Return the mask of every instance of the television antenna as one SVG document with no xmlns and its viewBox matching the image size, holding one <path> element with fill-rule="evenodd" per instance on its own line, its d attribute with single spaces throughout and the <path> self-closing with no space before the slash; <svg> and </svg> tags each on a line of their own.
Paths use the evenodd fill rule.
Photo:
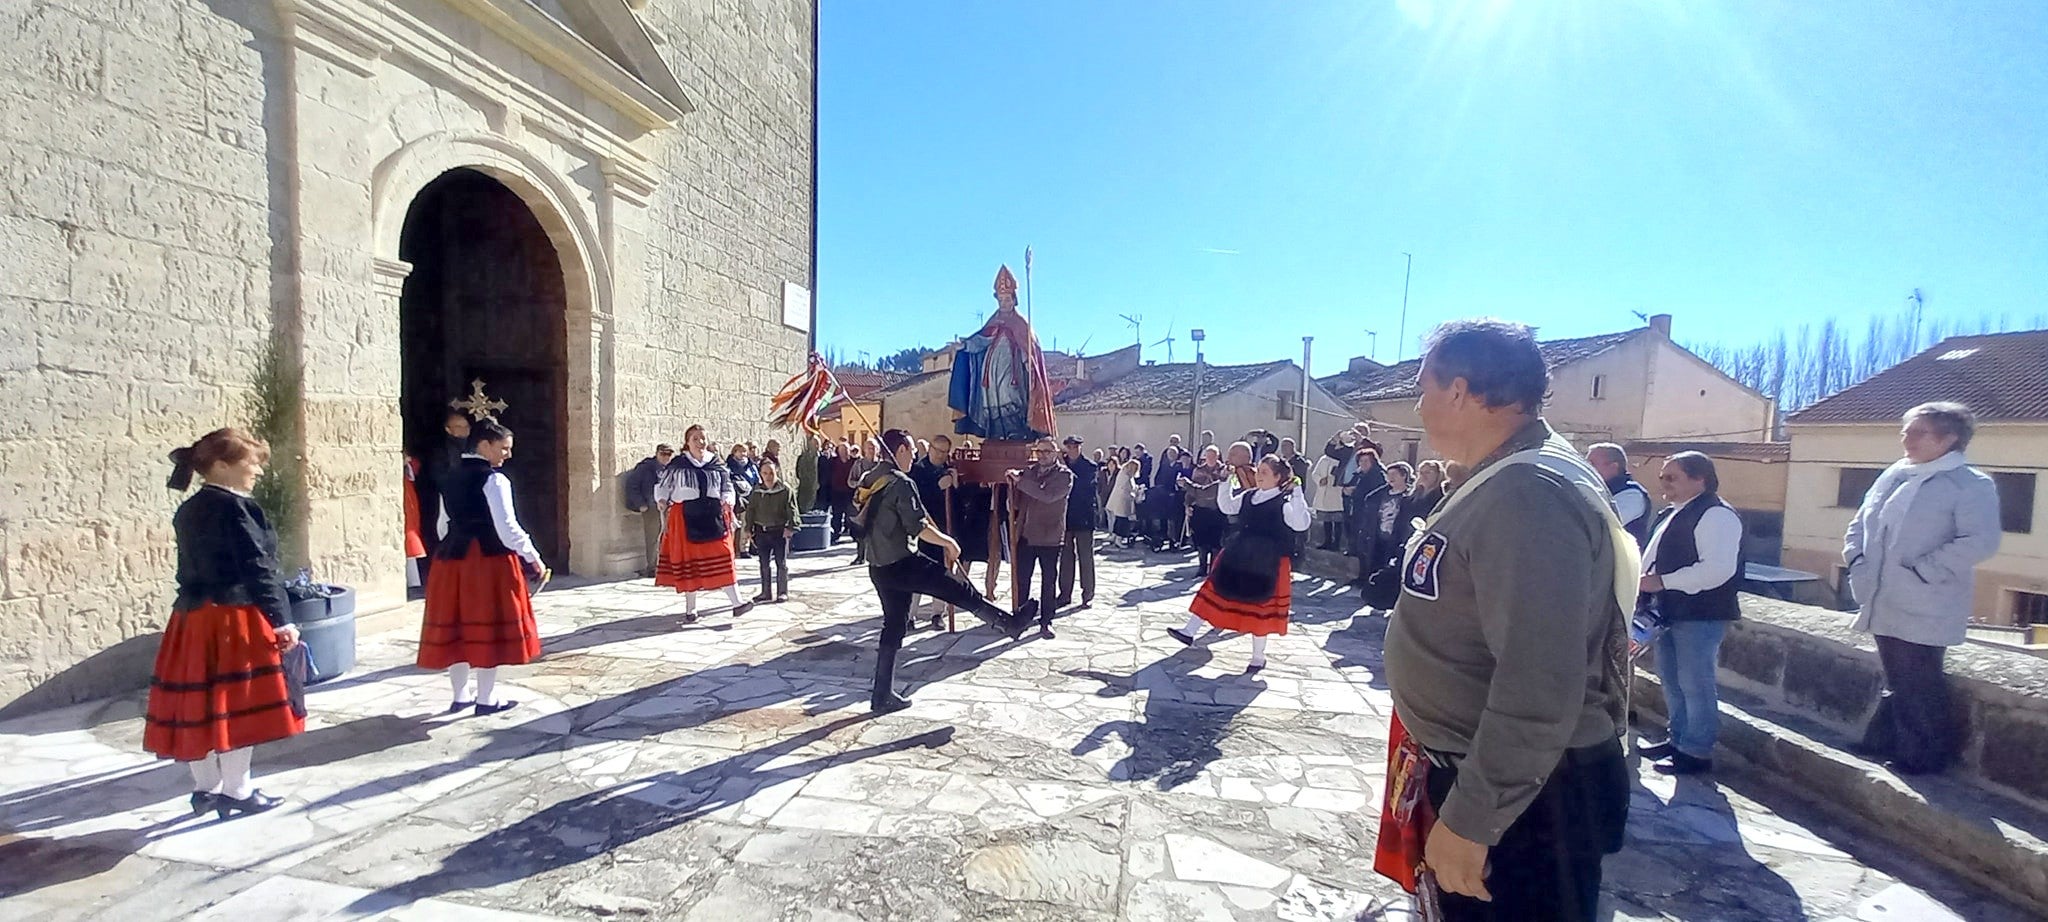
<svg viewBox="0 0 2048 922">
<path fill-rule="evenodd" d="M 1134 342 L 1142 347 L 1142 314 L 1131 315 L 1131 314 L 1120 315 L 1134 331 Z"/>
</svg>

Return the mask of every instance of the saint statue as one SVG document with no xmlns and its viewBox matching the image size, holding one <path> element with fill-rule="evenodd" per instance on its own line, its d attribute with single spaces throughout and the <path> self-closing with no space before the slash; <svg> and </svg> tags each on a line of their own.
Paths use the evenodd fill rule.
<svg viewBox="0 0 2048 922">
<path fill-rule="evenodd" d="M 1057 433 L 1052 406 L 1052 394 L 1039 345 L 1026 319 L 1017 310 L 1017 283 L 1007 266 L 1001 267 L 994 283 L 998 310 L 977 334 L 962 341 L 952 361 L 948 404 L 954 412 L 956 432 L 999 441 L 1028 441 Z"/>
</svg>

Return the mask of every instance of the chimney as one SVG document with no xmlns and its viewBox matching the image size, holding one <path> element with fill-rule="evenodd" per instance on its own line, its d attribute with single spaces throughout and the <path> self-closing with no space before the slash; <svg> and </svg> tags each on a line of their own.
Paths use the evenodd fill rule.
<svg viewBox="0 0 2048 922">
<path fill-rule="evenodd" d="M 1349 359 L 1347 368 L 1347 372 L 1355 372 L 1386 367 L 1369 357 L 1363 356 L 1357 356 Z"/>
<path fill-rule="evenodd" d="M 1672 314 L 1656 314 L 1649 318 L 1648 324 L 1651 329 L 1655 330 L 1668 340 L 1671 336 Z"/>
</svg>

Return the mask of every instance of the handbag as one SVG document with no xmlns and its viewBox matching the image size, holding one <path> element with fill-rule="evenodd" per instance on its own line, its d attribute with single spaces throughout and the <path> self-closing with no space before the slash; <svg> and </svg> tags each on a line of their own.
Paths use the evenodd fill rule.
<svg viewBox="0 0 2048 922">
<path fill-rule="evenodd" d="M 286 680 L 289 709 L 296 718 L 304 719 L 308 714 L 305 700 L 307 683 L 312 669 L 309 650 L 303 640 L 282 651 L 281 664 Z"/>
</svg>

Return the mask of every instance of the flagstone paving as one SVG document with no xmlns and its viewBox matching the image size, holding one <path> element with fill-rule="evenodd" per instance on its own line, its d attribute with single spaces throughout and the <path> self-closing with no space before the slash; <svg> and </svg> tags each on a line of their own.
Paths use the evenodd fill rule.
<svg viewBox="0 0 2048 922">
<path fill-rule="evenodd" d="M 140 752 L 139 694 L 0 723 L 0 918 L 24 919 L 488 920 L 618 918 L 706 920 L 1327 920 L 1407 917 L 1406 901 L 1370 869 L 1390 700 L 1378 672 L 1383 623 L 1335 585 L 1298 578 L 1294 632 L 1271 643 L 1269 669 L 1246 676 L 1247 641 L 1212 635 L 1190 650 L 1165 637 L 1195 587 L 1187 562 L 1110 553 L 1095 606 L 1060 618 L 1057 639 L 1009 642 L 985 629 L 914 633 L 899 676 L 913 686 L 914 708 L 879 719 L 865 713 L 878 610 L 863 574 L 844 550 L 799 558 L 791 602 L 683 625 L 677 596 L 642 581 L 553 590 L 538 598 L 547 654 L 500 680 L 520 707 L 495 717 L 445 717 L 446 680 L 412 668 L 413 638 L 392 633 L 363 639 L 358 671 L 313 689 L 308 733 L 258 750 L 258 783 L 290 801 L 273 813 L 218 822 L 185 813 L 186 772 Z M 1732 786 L 1643 774 L 1634 796 L 1628 848 L 1607 861 L 1608 913 L 1616 919 L 2008 920 L 2022 914 L 1890 850 L 1845 838 L 1814 818 L 1777 815 Z"/>
</svg>

